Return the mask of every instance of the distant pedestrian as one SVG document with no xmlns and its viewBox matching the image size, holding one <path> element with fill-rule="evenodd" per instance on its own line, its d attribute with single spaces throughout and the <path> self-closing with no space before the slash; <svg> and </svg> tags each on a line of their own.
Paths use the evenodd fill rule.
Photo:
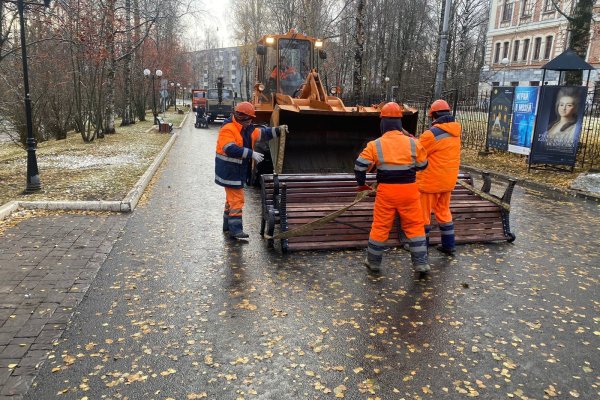
<svg viewBox="0 0 600 400">
<path fill-rule="evenodd" d="M 390 102 L 383 106 L 380 115 L 381 121 L 380 125 L 381 137 L 368 143 L 355 162 L 355 173 L 359 191 L 372 190 L 366 183 L 366 171 L 374 164 L 377 168 L 377 190 L 365 264 L 372 272 L 379 272 L 382 261 L 383 252 L 397 212 L 400 216 L 401 228 L 408 240 L 412 263 L 416 272 L 427 273 L 429 269 L 422 211 L 416 179 L 416 171 L 426 168 L 428 163 L 425 151 L 416 139 L 403 133 L 401 118 L 403 109 L 396 103 Z"/>
<path fill-rule="evenodd" d="M 441 244 L 437 249 L 451 256 L 455 251 L 455 243 L 454 226 L 450 206 L 451 194 L 456 184 L 459 172 L 461 148 L 461 126 L 452 116 L 449 104 L 445 101 L 440 99 L 433 102 L 428 113 L 432 121 L 432 126 L 419 137 L 419 142 L 426 149 L 429 165 L 427 169 L 417 174 L 417 181 L 421 195 L 421 203 L 427 238 L 431 229 L 431 212 L 433 211 L 441 233 Z"/>
<path fill-rule="evenodd" d="M 282 130 L 287 130 L 287 125 L 276 127 L 257 127 L 251 122 L 256 115 L 254 106 L 248 102 L 241 102 L 236 106 L 234 114 L 229 118 L 225 120 L 218 137 L 216 149 L 215 166 L 215 183 L 225 188 L 226 198 L 223 220 L 223 231 L 228 233 L 231 238 L 241 239 L 250 237 L 243 230 L 242 212 L 244 204 L 244 188 L 251 160 L 259 163 L 263 161 L 264 155 L 254 150 L 254 144 L 258 141 L 268 141 L 281 134 Z"/>
</svg>

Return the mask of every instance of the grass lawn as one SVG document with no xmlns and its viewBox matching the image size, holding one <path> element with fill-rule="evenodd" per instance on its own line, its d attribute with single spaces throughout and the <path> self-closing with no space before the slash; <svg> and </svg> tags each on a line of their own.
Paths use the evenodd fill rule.
<svg viewBox="0 0 600 400">
<path fill-rule="evenodd" d="M 119 127 L 120 120 L 116 122 L 118 132 L 86 144 L 78 133 L 70 132 L 65 140 L 52 140 L 38 144 L 36 153 L 42 186 L 41 191 L 28 195 L 22 193 L 26 186 L 26 164 L 27 154 L 24 148 L 14 143 L 0 143 L 0 206 L 12 200 L 121 200 L 134 185 L 170 138 L 170 134 L 158 133 L 156 128 L 152 128 L 152 116 L 148 113 L 147 120 L 125 127 Z M 165 121 L 173 123 L 176 128 L 186 115 L 170 112 L 164 114 Z"/>
<path fill-rule="evenodd" d="M 516 154 L 507 152 L 493 152 L 486 156 L 480 156 L 478 150 L 463 148 L 461 154 L 461 163 L 467 165 L 491 172 L 497 172 L 502 174 L 511 176 L 517 179 L 527 180 L 563 189 L 568 189 L 580 173 L 585 172 L 580 169 L 577 163 L 573 173 L 547 170 L 538 170 L 532 169 L 529 173 L 527 172 L 528 166 L 526 156 Z"/>
</svg>

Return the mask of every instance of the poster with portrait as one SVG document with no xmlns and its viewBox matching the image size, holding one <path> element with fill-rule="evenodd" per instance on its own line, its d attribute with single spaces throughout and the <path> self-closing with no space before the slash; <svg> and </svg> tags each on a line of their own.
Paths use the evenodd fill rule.
<svg viewBox="0 0 600 400">
<path fill-rule="evenodd" d="M 516 87 L 514 95 L 512 123 L 509 140 L 508 151 L 520 154 L 529 155 L 531 148 L 532 138 L 534 130 L 537 100 L 539 87 Z"/>
<path fill-rule="evenodd" d="M 508 150 L 508 143 L 511 124 L 512 107 L 514 92 L 514 87 L 493 87 L 490 100 L 490 109 L 488 117 L 488 122 L 487 137 L 489 147 L 504 150 Z"/>
<path fill-rule="evenodd" d="M 586 87 L 580 86 L 542 86 L 540 93 L 540 102 L 530 158 L 530 164 L 545 164 L 574 166 L 585 107 Z"/>
</svg>

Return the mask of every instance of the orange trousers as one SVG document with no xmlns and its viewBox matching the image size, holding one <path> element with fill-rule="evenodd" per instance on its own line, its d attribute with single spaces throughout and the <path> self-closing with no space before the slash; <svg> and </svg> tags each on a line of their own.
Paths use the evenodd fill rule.
<svg viewBox="0 0 600 400">
<path fill-rule="evenodd" d="M 444 224 L 452 222 L 452 215 L 450 209 L 451 192 L 433 193 L 422 193 L 420 195 L 424 224 L 427 225 L 431 225 L 431 212 L 433 211 L 438 224 Z"/>
<path fill-rule="evenodd" d="M 420 194 L 416 183 L 404 184 L 390 184 L 380 183 L 377 188 L 374 210 L 373 221 L 369 238 L 374 241 L 382 243 L 387 240 L 394 221 L 396 212 L 400 215 L 401 227 L 407 238 L 425 237 L 423 218 L 423 214 L 419 198 Z"/>
<path fill-rule="evenodd" d="M 231 188 L 225 187 L 226 199 L 225 208 L 224 213 L 231 217 L 241 217 L 244 204 L 244 189 L 240 188 Z"/>
</svg>

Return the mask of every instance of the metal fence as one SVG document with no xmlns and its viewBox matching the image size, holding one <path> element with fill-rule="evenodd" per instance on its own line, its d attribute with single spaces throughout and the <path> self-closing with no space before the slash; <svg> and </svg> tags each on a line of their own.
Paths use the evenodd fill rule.
<svg viewBox="0 0 600 400">
<path fill-rule="evenodd" d="M 485 147 L 490 99 L 490 93 L 462 95 L 454 91 L 445 93 L 444 97 L 455 111 L 456 118 L 463 126 L 462 141 L 464 147 L 482 151 Z M 576 166 L 584 170 L 600 169 L 600 89 L 595 92 L 589 94 L 584 116 L 578 149 Z M 430 121 L 427 117 L 427 111 L 432 99 L 407 99 L 404 103 L 419 110 L 419 121 L 417 131 L 422 132 L 428 128 Z"/>
</svg>

